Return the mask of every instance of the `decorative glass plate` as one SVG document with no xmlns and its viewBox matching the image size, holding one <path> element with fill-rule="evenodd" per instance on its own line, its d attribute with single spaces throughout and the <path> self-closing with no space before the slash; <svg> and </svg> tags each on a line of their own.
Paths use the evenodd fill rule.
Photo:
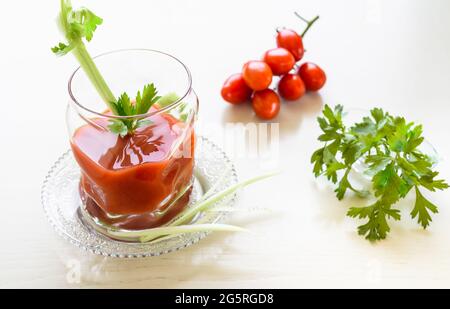
<svg viewBox="0 0 450 309">
<path fill-rule="evenodd" d="M 157 242 L 143 243 L 133 243 L 114 240 L 95 231 L 82 217 L 80 209 L 82 205 L 78 190 L 80 175 L 80 170 L 70 150 L 60 157 L 50 170 L 43 184 L 41 196 L 43 208 L 50 223 L 58 234 L 80 248 L 99 255 L 122 258 L 132 258 L 156 256 L 178 250 L 192 245 L 208 235 L 207 231 L 177 235 Z M 217 192 L 225 189 L 237 183 L 237 175 L 233 164 L 224 152 L 216 145 L 204 137 L 197 137 L 194 177 L 195 177 L 193 189 L 188 207 L 192 205 L 209 189 L 214 185 Z M 218 211 L 201 213 L 202 223 L 217 223 L 222 222 L 227 213 Z M 236 193 L 221 199 L 216 206 L 222 208 L 235 206 Z M 200 218 L 197 216 L 192 223 Z M 223 177 L 225 172 L 227 177 Z"/>
</svg>

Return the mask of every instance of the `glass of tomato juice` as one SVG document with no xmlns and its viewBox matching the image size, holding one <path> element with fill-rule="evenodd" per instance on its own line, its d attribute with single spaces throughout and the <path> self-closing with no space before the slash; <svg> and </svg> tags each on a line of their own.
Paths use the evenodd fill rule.
<svg viewBox="0 0 450 309">
<path fill-rule="evenodd" d="M 70 99 L 66 114 L 71 147 L 73 155 L 81 170 L 79 189 L 82 205 L 79 209 L 83 216 L 95 229 L 105 233 L 110 229 L 141 230 L 160 226 L 168 222 L 183 210 L 188 204 L 193 183 L 195 139 L 194 125 L 198 110 L 198 99 L 192 87 L 192 79 L 188 68 L 176 58 L 163 52 L 142 49 L 113 51 L 96 57 L 94 61 L 116 97 L 126 91 L 131 98 L 147 84 L 154 83 L 162 99 L 152 106 L 147 114 L 127 117 L 120 117 L 111 114 L 83 70 L 79 68 L 74 72 L 69 81 L 69 93 Z M 116 121 L 140 121 L 144 124 L 133 133 L 123 136 L 112 132 L 109 127 Z"/>
</svg>

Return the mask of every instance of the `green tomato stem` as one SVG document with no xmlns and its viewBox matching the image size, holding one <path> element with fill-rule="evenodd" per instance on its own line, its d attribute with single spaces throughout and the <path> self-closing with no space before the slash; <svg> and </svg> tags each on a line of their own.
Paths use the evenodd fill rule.
<svg viewBox="0 0 450 309">
<path fill-rule="evenodd" d="M 305 29 L 301 35 L 302 38 L 304 38 L 304 37 L 309 30 L 312 26 L 319 18 L 319 16 L 317 16 L 311 20 L 309 21 L 304 18 L 296 12 L 295 11 L 295 15 L 303 21 L 307 23 L 307 25 Z"/>
</svg>

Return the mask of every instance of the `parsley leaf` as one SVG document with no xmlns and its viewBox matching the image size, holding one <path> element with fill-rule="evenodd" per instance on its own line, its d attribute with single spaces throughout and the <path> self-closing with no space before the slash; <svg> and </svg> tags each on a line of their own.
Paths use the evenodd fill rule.
<svg viewBox="0 0 450 309">
<path fill-rule="evenodd" d="M 125 137 L 128 133 L 128 128 L 124 122 L 120 120 L 114 119 L 115 120 L 111 120 L 111 124 L 108 127 L 110 131 L 121 136 L 121 137 Z"/>
<path fill-rule="evenodd" d="M 435 214 L 439 212 L 438 211 L 437 207 L 425 198 L 420 191 L 418 187 L 415 187 L 416 193 L 416 201 L 413 209 L 411 213 L 411 216 L 413 219 L 417 217 L 418 219 L 418 223 L 425 229 L 427 228 L 432 220 L 429 211 Z"/>
<path fill-rule="evenodd" d="M 136 114 L 144 114 L 148 112 L 152 105 L 159 101 L 161 97 L 157 96 L 158 92 L 155 87 L 153 83 L 152 84 L 146 85 L 143 90 L 142 97 L 141 96 L 140 92 L 138 92 L 136 99 Z"/>
<path fill-rule="evenodd" d="M 74 45 L 67 45 L 63 43 L 60 43 L 57 45 L 50 50 L 54 51 L 52 52 L 59 56 L 62 56 L 70 52 L 74 47 Z"/>
<path fill-rule="evenodd" d="M 123 93 L 113 104 L 118 116 L 130 117 L 118 120 L 124 125 L 119 126 L 117 123 L 117 119 L 111 121 L 112 123 L 109 127 L 111 131 L 125 137 L 128 134 L 132 134 L 136 129 L 150 125 L 152 122 L 150 119 L 146 118 L 139 119 L 138 115 L 145 115 L 150 109 L 161 97 L 157 96 L 158 92 L 154 84 L 153 83 L 145 86 L 142 92 L 138 91 L 135 102 L 131 100 L 127 93 Z"/>
<path fill-rule="evenodd" d="M 349 217 L 367 220 L 365 224 L 358 226 L 358 233 L 371 241 L 385 239 L 390 231 L 389 219 L 400 220 L 400 211 L 394 208 L 397 202 L 404 197 L 414 188 L 416 192 L 416 202 L 411 214 L 413 219 L 417 218 L 418 223 L 424 228 L 428 227 L 431 221 L 431 215 L 438 212 L 437 207 L 429 201 L 421 194 L 419 187 L 425 188 L 433 192 L 437 190 L 443 190 L 449 187 L 445 181 L 437 178 L 438 172 L 432 170 L 434 161 L 418 149 L 424 140 L 423 133 L 423 127 L 407 121 L 402 117 L 394 117 L 379 108 L 372 109 L 369 116 L 347 128 L 342 121 L 344 115 L 343 108 L 340 104 L 333 109 L 326 104 L 323 111 L 323 117 L 318 117 L 318 123 L 323 133 L 318 138 L 324 145 L 313 153 L 311 160 L 314 175 L 318 177 L 323 175 L 338 186 L 335 190 L 337 198 L 341 201 L 349 190 L 361 196 L 372 194 L 376 202 L 368 206 L 350 208 L 347 214 Z M 363 173 L 370 178 L 372 183 L 371 192 L 356 190 L 348 177 L 356 162 L 362 163 L 365 168 Z"/>
<path fill-rule="evenodd" d="M 80 36 L 85 37 L 88 42 L 92 40 L 93 34 L 97 28 L 97 27 L 103 23 L 103 19 L 97 16 L 91 11 L 85 8 L 83 8 L 74 13 L 73 23 L 75 27 L 79 27 L 80 32 Z"/>
<path fill-rule="evenodd" d="M 177 93 L 171 92 L 159 98 L 157 102 L 158 106 L 162 108 L 166 107 L 180 100 L 180 97 L 176 94 Z M 185 102 L 180 102 L 180 103 L 177 109 L 172 110 L 171 112 L 175 114 L 174 116 L 183 122 L 187 121 L 189 117 L 189 112 L 186 110 L 188 106 Z"/>
<path fill-rule="evenodd" d="M 96 31 L 97 27 L 103 23 L 103 20 L 87 8 L 81 8 L 77 10 L 73 10 L 70 0 L 61 0 L 61 10 L 58 21 L 60 29 L 65 35 L 69 43 L 60 43 L 51 50 L 58 55 L 64 55 L 66 54 L 78 45 L 83 44 L 81 39 L 85 38 L 88 42 L 92 40 L 94 32 Z"/>
<path fill-rule="evenodd" d="M 377 173 L 372 179 L 374 194 L 377 198 L 378 196 L 385 205 L 391 205 L 397 202 L 401 198 L 405 197 L 411 188 L 405 180 L 398 175 L 398 171 L 396 167 L 394 162 L 392 162 L 384 169 Z"/>
<path fill-rule="evenodd" d="M 354 207 L 349 210 L 347 214 L 349 217 L 363 219 L 367 218 L 368 219 L 367 223 L 362 225 L 358 227 L 358 234 L 362 236 L 366 236 L 366 239 L 373 241 L 385 239 L 387 235 L 390 231 L 390 228 L 387 219 L 391 218 L 395 220 L 400 220 L 401 216 L 400 215 L 399 210 L 384 207 L 379 203 L 375 203 L 375 204 L 367 207 L 363 207 L 359 208 Z"/>
</svg>

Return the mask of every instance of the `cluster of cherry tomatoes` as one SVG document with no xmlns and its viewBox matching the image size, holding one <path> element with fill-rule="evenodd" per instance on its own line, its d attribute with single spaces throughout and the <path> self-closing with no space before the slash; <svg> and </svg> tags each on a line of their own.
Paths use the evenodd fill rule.
<svg viewBox="0 0 450 309">
<path fill-rule="evenodd" d="M 310 21 L 307 21 L 297 14 L 298 17 L 307 22 L 307 26 L 304 32 L 300 35 L 295 31 L 288 29 L 281 29 L 277 30 L 277 48 L 269 50 L 265 53 L 261 60 L 255 60 L 247 62 L 244 66 L 241 73 L 234 74 L 227 79 L 222 87 L 221 94 L 224 100 L 233 104 L 240 104 L 251 100 L 254 112 L 261 118 L 268 120 L 275 118 L 279 113 L 281 105 L 281 101 L 279 95 L 286 100 L 290 101 L 299 99 L 304 95 L 306 91 L 318 91 L 323 87 L 326 81 L 326 76 L 323 70 L 315 64 L 309 62 L 303 63 L 298 69 L 295 64 L 303 58 L 305 52 L 302 39 L 311 26 L 318 18 L 317 17 Z M 270 88 L 274 76 L 280 76 L 277 88 L 278 94 Z"/>
</svg>

